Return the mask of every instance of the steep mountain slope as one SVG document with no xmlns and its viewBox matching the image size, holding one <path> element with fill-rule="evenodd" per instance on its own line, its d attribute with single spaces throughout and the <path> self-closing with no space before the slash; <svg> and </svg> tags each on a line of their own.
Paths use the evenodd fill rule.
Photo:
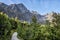
<svg viewBox="0 0 60 40">
<path fill-rule="evenodd" d="M 35 11 L 31 12 L 21 3 L 19 4 L 15 4 L 7 5 L 3 3 L 0 2 L 0 11 L 4 12 L 10 17 L 19 17 L 17 18 L 23 21 L 31 22 L 32 16 L 35 15 L 39 23 L 40 21 L 41 23 L 45 21 L 44 18 L 45 17 L 41 15 L 36 12 Z"/>
</svg>

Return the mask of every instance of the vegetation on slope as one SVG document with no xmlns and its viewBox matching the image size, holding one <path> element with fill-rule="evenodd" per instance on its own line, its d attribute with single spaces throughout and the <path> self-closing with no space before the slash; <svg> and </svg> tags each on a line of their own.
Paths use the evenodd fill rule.
<svg viewBox="0 0 60 40">
<path fill-rule="evenodd" d="M 60 14 L 54 13 L 53 18 L 54 16 L 54 18 L 51 23 L 49 22 L 48 22 L 44 25 L 37 23 L 36 17 L 34 16 L 32 17 L 32 21 L 34 21 L 30 24 L 28 24 L 28 23 L 24 21 L 23 23 L 19 22 L 21 21 L 16 18 L 18 17 L 14 18 L 10 18 L 5 14 L 1 12 L 0 13 L 0 40 L 11 40 L 11 37 L 14 31 L 15 33 L 15 30 L 18 34 L 18 38 L 20 39 L 21 38 L 23 40 L 60 40 Z"/>
</svg>

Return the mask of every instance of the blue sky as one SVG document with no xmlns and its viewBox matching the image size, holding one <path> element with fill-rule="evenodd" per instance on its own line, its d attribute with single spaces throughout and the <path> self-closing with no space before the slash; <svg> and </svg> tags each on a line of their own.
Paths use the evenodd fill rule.
<svg viewBox="0 0 60 40">
<path fill-rule="evenodd" d="M 0 2 L 2 2 L 9 5 L 10 4 L 14 4 L 14 3 L 18 4 L 19 3 L 23 3 L 27 8 L 28 9 L 31 11 L 33 10 L 36 11 L 41 14 L 45 14 L 52 11 L 56 12 L 60 12 L 60 0 L 0 0 Z"/>
</svg>

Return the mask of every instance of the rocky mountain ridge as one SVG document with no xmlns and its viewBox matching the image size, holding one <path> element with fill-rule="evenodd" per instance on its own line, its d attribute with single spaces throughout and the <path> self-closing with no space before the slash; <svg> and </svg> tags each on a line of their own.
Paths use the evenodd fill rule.
<svg viewBox="0 0 60 40">
<path fill-rule="evenodd" d="M 32 22 L 32 16 L 35 15 L 37 19 L 37 22 L 41 23 L 45 23 L 46 20 L 46 16 L 42 15 L 41 16 L 38 12 L 34 11 L 30 12 L 24 5 L 25 4 L 19 3 L 21 4 L 12 4 L 8 5 L 0 2 L 0 12 L 4 12 L 5 13 L 10 17 L 14 17 L 15 18 L 16 17 L 20 20 L 30 22 Z"/>
</svg>

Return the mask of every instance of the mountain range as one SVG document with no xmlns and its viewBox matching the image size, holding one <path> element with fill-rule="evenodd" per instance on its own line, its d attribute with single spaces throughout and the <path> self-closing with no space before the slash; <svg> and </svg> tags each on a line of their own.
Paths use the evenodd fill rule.
<svg viewBox="0 0 60 40">
<path fill-rule="evenodd" d="M 45 23 L 46 19 L 47 18 L 43 15 L 41 15 L 36 11 L 31 11 L 27 9 L 24 5 L 25 4 L 19 3 L 21 4 L 12 4 L 8 5 L 0 2 L 0 12 L 2 12 L 6 13 L 9 17 L 13 17 L 13 18 L 17 17 L 19 20 L 23 21 L 32 22 L 32 16 L 34 16 L 35 15 L 37 19 L 37 22 L 41 23 Z"/>
</svg>

